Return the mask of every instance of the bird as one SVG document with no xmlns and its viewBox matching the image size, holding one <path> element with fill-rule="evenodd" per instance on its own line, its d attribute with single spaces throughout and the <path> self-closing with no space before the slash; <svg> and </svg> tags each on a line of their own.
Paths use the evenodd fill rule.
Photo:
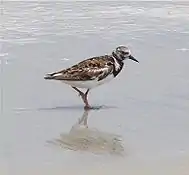
<svg viewBox="0 0 189 175">
<path fill-rule="evenodd" d="M 93 107 L 89 104 L 88 99 L 88 95 L 90 90 L 96 87 L 106 83 L 117 77 L 118 75 L 122 70 L 124 65 L 124 61 L 129 59 L 139 63 L 139 62 L 136 58 L 131 55 L 131 51 L 128 47 L 123 45 L 120 45 L 114 49 L 111 54 L 106 54 L 102 56 L 94 56 L 86 59 L 66 69 L 65 69 L 50 73 L 47 73 L 44 77 L 45 80 L 57 80 L 62 82 L 70 86 L 76 91 L 78 92 L 82 99 L 84 103 L 85 104 L 84 109 L 92 109 Z M 81 91 L 81 89 L 86 89 L 86 92 Z"/>
</svg>

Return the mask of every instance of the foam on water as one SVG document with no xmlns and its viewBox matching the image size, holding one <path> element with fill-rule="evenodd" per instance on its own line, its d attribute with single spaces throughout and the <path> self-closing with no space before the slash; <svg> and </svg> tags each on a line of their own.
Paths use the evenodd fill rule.
<svg viewBox="0 0 189 175">
<path fill-rule="evenodd" d="M 111 3 L 106 2 L 102 3 L 84 3 L 86 4 L 79 3 L 73 4 L 71 10 L 69 7 L 69 3 L 56 3 L 51 6 L 51 3 L 26 3 L 22 2 L 12 3 L 15 5 L 22 8 L 22 12 L 17 8 L 12 8 L 7 2 L 3 3 L 4 9 L 3 27 L 3 31 L 4 35 L 6 34 L 8 29 L 9 40 L 14 40 L 15 37 L 12 31 L 21 32 L 25 32 L 33 36 L 38 36 L 46 34 L 51 33 L 52 30 L 57 30 L 58 35 L 63 36 L 69 34 L 74 35 L 83 33 L 83 31 L 87 33 L 97 33 L 101 34 L 106 35 L 110 32 L 111 34 L 117 31 L 124 32 L 126 27 L 127 31 L 128 32 L 140 30 L 142 31 L 147 30 L 152 30 L 160 26 L 161 22 L 160 20 L 156 23 L 154 23 L 152 27 L 149 23 L 146 27 L 141 24 L 146 21 L 156 20 L 157 18 L 161 18 L 162 20 L 166 20 L 167 25 L 170 28 L 162 27 L 161 29 L 169 32 L 173 25 L 178 27 L 178 32 L 185 32 L 189 31 L 180 27 L 180 23 L 183 21 L 189 21 L 189 16 L 188 11 L 189 7 L 187 4 L 185 5 L 176 4 L 172 3 L 160 6 L 155 4 L 150 4 L 149 6 L 144 3 L 144 6 L 139 5 L 137 2 L 133 3 L 113 3 L 109 5 Z M 117 27 L 112 28 L 111 23 L 107 23 L 106 19 L 117 21 Z M 133 23 L 125 21 L 125 15 L 133 17 Z M 135 20 L 139 15 L 141 18 L 141 22 Z M 162 26 L 164 25 L 164 21 L 162 21 Z M 32 38 L 30 41 L 33 42 Z M 176 21 L 176 19 L 180 19 Z"/>
</svg>

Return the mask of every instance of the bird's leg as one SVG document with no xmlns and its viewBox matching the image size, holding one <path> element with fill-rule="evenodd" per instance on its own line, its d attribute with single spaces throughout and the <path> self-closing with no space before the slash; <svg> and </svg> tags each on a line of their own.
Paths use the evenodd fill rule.
<svg viewBox="0 0 189 175">
<path fill-rule="evenodd" d="M 79 93 L 79 96 L 83 97 L 85 94 L 77 88 L 75 87 L 71 87 Z"/>
<path fill-rule="evenodd" d="M 88 101 L 87 96 L 89 92 L 89 88 L 84 95 L 83 102 L 84 100 L 85 106 L 84 108 L 87 110 L 88 109 L 90 109 L 93 108 L 89 105 Z"/>
<path fill-rule="evenodd" d="M 80 95 L 82 99 L 85 104 L 85 107 L 84 107 L 87 111 L 87 109 L 91 109 L 91 107 L 88 102 L 87 96 L 89 91 L 89 89 L 85 92 L 87 93 L 84 93 L 77 88 L 75 87 L 71 87 L 79 93 L 79 97 Z"/>
</svg>

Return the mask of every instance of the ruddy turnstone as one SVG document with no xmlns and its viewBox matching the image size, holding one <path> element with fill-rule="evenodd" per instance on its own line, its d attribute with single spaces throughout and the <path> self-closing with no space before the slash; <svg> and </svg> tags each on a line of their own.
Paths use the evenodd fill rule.
<svg viewBox="0 0 189 175">
<path fill-rule="evenodd" d="M 111 53 L 113 54 L 108 55 L 93 57 L 87 59 L 76 64 L 69 68 L 59 71 L 51 73 L 46 74 L 44 78 L 44 79 L 53 80 L 57 80 L 61 81 L 66 84 L 70 85 L 72 88 L 78 92 L 82 99 L 85 104 L 85 109 L 90 109 L 91 107 L 88 102 L 87 96 L 90 90 L 95 87 L 103 84 L 110 81 L 111 80 L 116 77 L 121 71 L 123 67 L 124 63 L 123 61 L 127 59 L 130 59 L 136 62 L 140 62 L 137 60 L 132 56 L 130 51 L 128 47 L 124 46 L 119 46 Z M 88 90 L 85 93 L 78 89 L 79 88 L 83 88 Z"/>
</svg>

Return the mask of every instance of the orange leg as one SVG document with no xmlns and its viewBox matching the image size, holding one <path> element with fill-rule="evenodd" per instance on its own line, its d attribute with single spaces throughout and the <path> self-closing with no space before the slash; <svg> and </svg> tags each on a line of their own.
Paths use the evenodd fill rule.
<svg viewBox="0 0 189 175">
<path fill-rule="evenodd" d="M 88 102 L 87 96 L 89 92 L 89 88 L 86 92 L 87 93 L 84 93 L 77 88 L 75 87 L 71 87 L 79 93 L 79 97 L 80 95 L 82 99 L 85 104 L 85 107 L 83 108 L 87 109 L 91 109 L 91 107 Z"/>
</svg>

